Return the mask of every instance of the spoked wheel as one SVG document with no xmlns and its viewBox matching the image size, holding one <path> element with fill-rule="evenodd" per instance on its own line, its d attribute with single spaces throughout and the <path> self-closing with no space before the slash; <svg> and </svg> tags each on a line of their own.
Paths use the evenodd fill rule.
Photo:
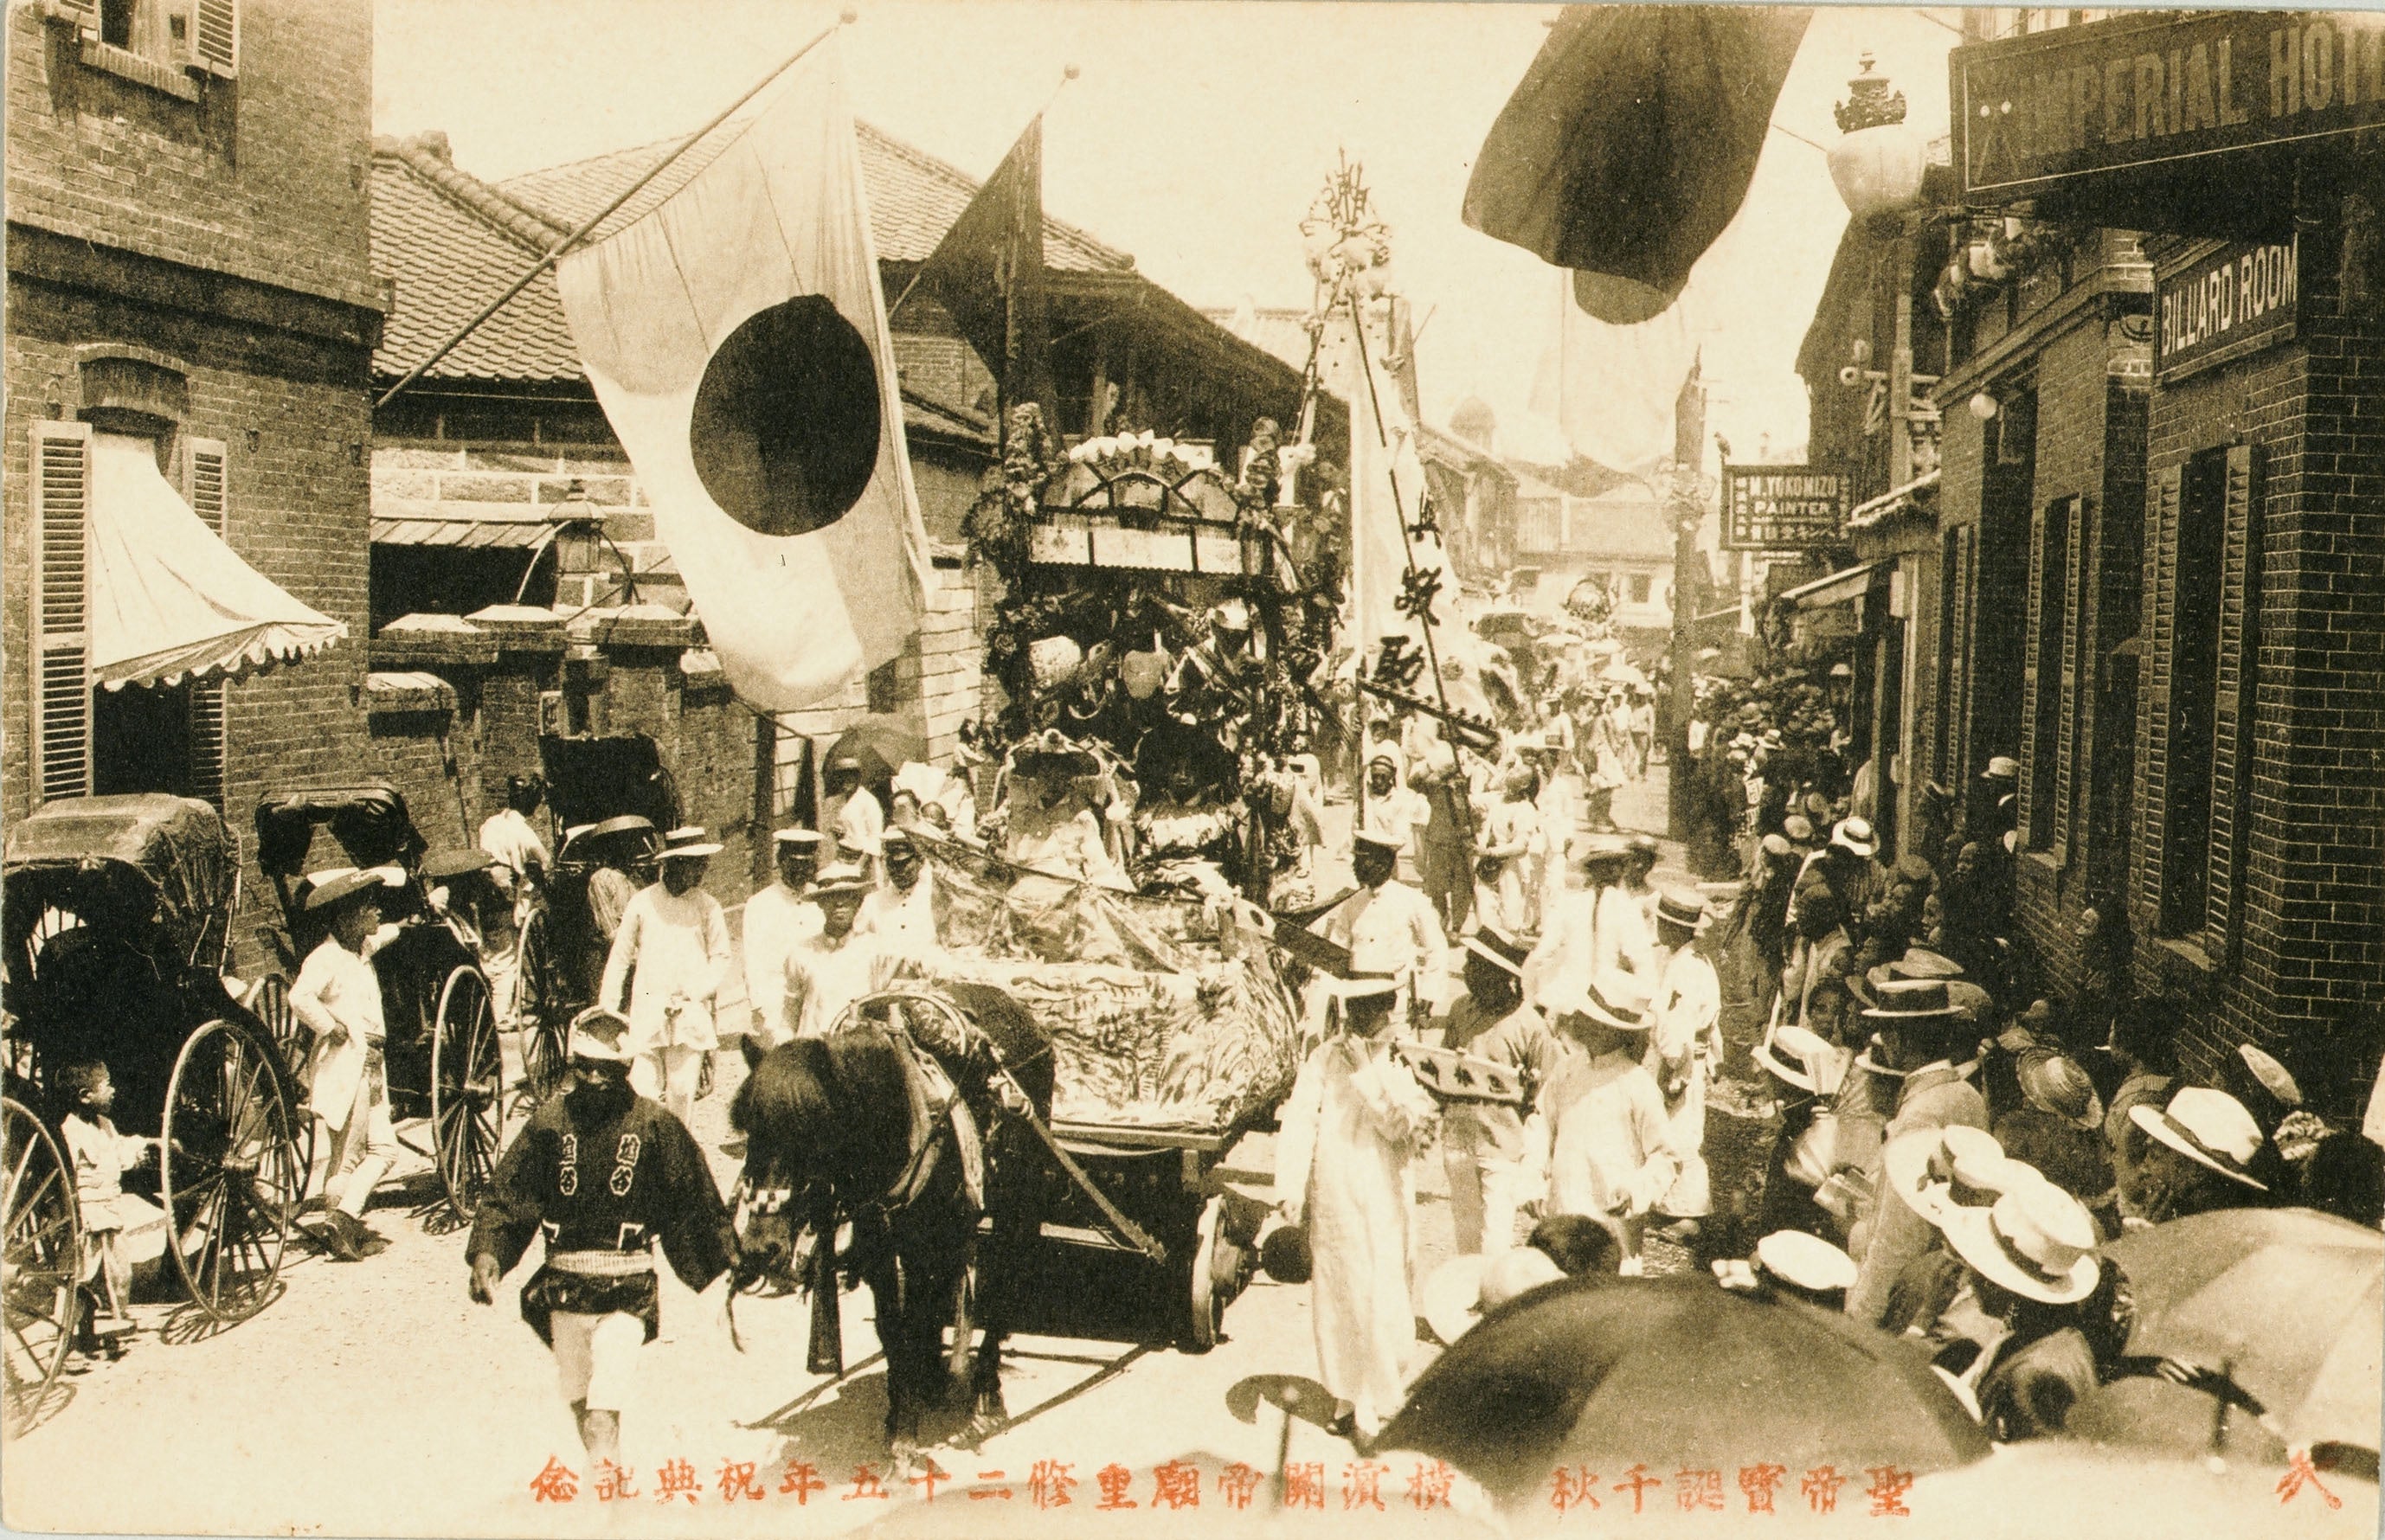
<svg viewBox="0 0 2385 1540">
<path fill-rule="evenodd" d="M 287 1074 L 285 1087 L 292 1105 L 293 1132 L 298 1148 L 299 1187 L 294 1197 L 302 1200 L 312 1173 L 317 1134 L 315 1120 L 301 1105 L 306 1090 L 304 1078 L 312 1056 L 313 1035 L 297 1018 L 290 1004 L 288 981 L 278 974 L 267 975 L 253 985 L 243 1002 L 262 1025 L 278 1051 Z"/>
<path fill-rule="evenodd" d="M 505 1116 L 502 1063 L 489 984 L 477 967 L 456 966 L 442 987 L 434 1021 L 431 1079 L 431 1112 L 436 1165 L 453 1212 L 460 1220 L 470 1220 L 480 1196 L 492 1176 L 502 1144 Z"/>
<path fill-rule="evenodd" d="M 1218 1234 L 1223 1200 L 1213 1196 L 1204 1208 L 1196 1225 L 1196 1241 L 1185 1264 L 1186 1329 L 1182 1346 L 1187 1352 L 1206 1353 L 1217 1342 L 1222 1306 L 1215 1275 L 1219 1249 L 1231 1244 Z"/>
<path fill-rule="evenodd" d="M 278 1050 L 252 1029 L 221 1019 L 206 1022 L 184 1043 L 169 1079 L 163 1125 L 160 1191 L 171 1228 L 167 1252 L 195 1304 L 211 1319 L 227 1323 L 247 1319 L 273 1299 L 287 1237 L 307 1177 L 281 1075 L 266 1056 Z"/>
<path fill-rule="evenodd" d="M 526 1088 L 532 1103 L 543 1101 L 560 1086 L 564 1070 L 568 1011 L 545 910 L 534 910 L 523 923 L 518 944 L 518 1001 L 517 1012 Z"/>
<path fill-rule="evenodd" d="M 29 1110 L 12 1099 L 0 1100 L 0 1155 L 5 1157 L 5 1191 L 0 1193 L 0 1213 L 5 1213 L 5 1253 L 0 1255 L 0 1296 L 6 1296 L 6 1431 L 13 1436 L 41 1421 L 72 1344 L 81 1305 L 76 1275 L 81 1248 L 81 1228 L 73 1185 L 57 1142 Z"/>
</svg>

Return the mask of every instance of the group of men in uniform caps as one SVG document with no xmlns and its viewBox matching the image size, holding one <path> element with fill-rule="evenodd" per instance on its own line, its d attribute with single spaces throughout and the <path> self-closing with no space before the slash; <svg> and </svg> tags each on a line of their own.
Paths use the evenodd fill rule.
<svg viewBox="0 0 2385 1540">
<path fill-rule="evenodd" d="M 1539 938 L 1480 924 L 1461 941 L 1463 994 L 1448 1000 L 1448 951 L 1440 913 L 1396 876 L 1402 831 L 1363 822 L 1352 843 L 1355 891 L 1317 922 L 1318 934 L 1348 953 L 1347 977 L 1320 980 L 1329 1016 L 1322 1039 L 1305 1058 L 1281 1115 L 1273 1195 L 1285 1223 L 1305 1234 L 1323 1383 L 1337 1399 L 1332 1424 L 1363 1447 L 1400 1406 L 1416 1329 L 1410 1282 L 1413 1195 L 1410 1163 L 1438 1126 L 1449 1186 L 1467 1308 L 1557 1262 L 1636 1274 L 1652 1222 L 1688 1240 L 1711 1207 L 1703 1156 L 1704 1084 L 1721 1052 L 1718 981 L 1696 940 L 1711 921 L 1702 894 L 1630 890 L 1642 854 L 1622 839 L 1599 839 L 1581 861 L 1588 884 L 1552 901 Z M 1455 1095 L 1405 1040 L 1471 1060 L 1508 1090 L 1496 1100 Z M 1511 1264 L 1518 1217 L 1529 1207 L 1542 1211 L 1531 1257 Z"/>
</svg>

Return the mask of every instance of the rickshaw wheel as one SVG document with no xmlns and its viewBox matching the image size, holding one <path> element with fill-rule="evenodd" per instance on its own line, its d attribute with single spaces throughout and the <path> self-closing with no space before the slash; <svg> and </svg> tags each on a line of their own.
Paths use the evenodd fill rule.
<svg viewBox="0 0 2385 1540">
<path fill-rule="evenodd" d="M 523 923 L 518 944 L 519 996 L 517 1011 L 525 1082 L 532 1103 L 544 1100 L 560 1085 L 565 1066 L 566 1009 L 544 909 L 534 910 Z"/>
<path fill-rule="evenodd" d="M 312 1034 L 297 1018 L 289 1002 L 289 982 L 277 973 L 264 976 L 251 987 L 242 1004 L 260 1022 L 279 1052 L 288 1076 L 288 1086 L 293 1107 L 293 1132 L 297 1147 L 300 1179 L 294 1197 L 303 1200 L 311 1179 L 317 1137 L 316 1121 L 309 1113 L 296 1109 L 307 1091 L 303 1078 L 311 1056 Z"/>
<path fill-rule="evenodd" d="M 5 1296 L 6 1359 L 6 1432 L 14 1436 L 41 1420 L 72 1345 L 81 1306 L 76 1275 L 82 1235 L 73 1185 L 57 1142 L 33 1113 L 14 1099 L 0 1099 L 0 1157 L 6 1160 L 5 1191 L 0 1191 L 0 1212 L 5 1212 L 5 1252 L 0 1252 L 0 1296 Z"/>
<path fill-rule="evenodd" d="M 431 1112 L 436 1167 L 456 1217 L 468 1221 L 493 1173 L 502 1144 L 505 1117 L 502 1062 L 489 985 L 478 969 L 467 964 L 453 969 L 440 991 L 431 1051 Z"/>
<path fill-rule="evenodd" d="M 169 1082 L 163 1123 L 160 1194 L 170 1224 L 168 1253 L 198 1309 L 220 1323 L 245 1320 L 272 1300 L 286 1241 L 306 1180 L 282 1079 L 266 1057 L 276 1050 L 258 1033 L 219 1018 L 205 1023 L 183 1043 Z"/>
<path fill-rule="evenodd" d="M 1188 1353 L 1205 1353 L 1217 1345 L 1222 1310 L 1214 1276 L 1217 1249 L 1227 1243 L 1218 1234 L 1223 1199 L 1213 1196 L 1203 1209 L 1196 1226 L 1196 1243 L 1186 1263 L 1186 1332 L 1181 1345 Z"/>
</svg>

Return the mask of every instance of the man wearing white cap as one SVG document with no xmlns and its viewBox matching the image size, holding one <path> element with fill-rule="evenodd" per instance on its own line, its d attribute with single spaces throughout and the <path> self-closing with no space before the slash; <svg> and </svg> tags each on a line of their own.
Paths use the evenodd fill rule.
<svg viewBox="0 0 2385 1540">
<path fill-rule="evenodd" d="M 753 1021 L 746 1038 L 750 1054 L 773 1040 L 781 1017 L 787 961 L 792 949 L 821 933 L 823 923 L 820 908 L 810 894 L 825 837 L 808 828 L 780 829 L 774 836 L 775 880 L 747 900 L 743 914 L 742 961 Z"/>
<path fill-rule="evenodd" d="M 1559 978 L 1543 998 L 1542 1008 L 1560 1035 L 1579 1044 L 1582 1054 L 1567 1062 L 1541 1094 L 1550 1138 L 1548 1210 L 1551 1213 L 1605 1216 L 1620 1223 L 1625 1243 L 1624 1273 L 1641 1273 L 1641 1242 L 1648 1212 L 1671 1188 L 1681 1169 L 1661 1091 L 1644 1065 L 1649 1032 L 1646 987 L 1630 975 L 1611 970 L 1583 984 L 1569 976 Z"/>
<path fill-rule="evenodd" d="M 1701 1151 L 1705 1129 L 1705 1090 L 1709 1079 L 1725 1049 L 1719 1026 L 1719 983 L 1712 963 L 1697 950 L 1696 939 L 1711 922 L 1703 895 L 1665 890 L 1656 897 L 1656 939 L 1659 959 L 1648 1013 L 1651 1026 L 1648 1065 L 1665 1099 L 1674 1149 L 1680 1161 L 1680 1172 L 1668 1191 L 1653 1205 L 1657 1216 L 1671 1223 L 1672 1238 L 1686 1244 L 1698 1234 L 1699 1222 L 1711 1213 L 1710 1178 Z"/>
<path fill-rule="evenodd" d="M 824 870 L 813 890 L 824 920 L 822 931 L 798 943 L 788 952 L 780 988 L 781 1012 L 766 1032 L 764 1047 L 772 1047 L 798 1037 L 825 1037 L 850 1005 L 890 983 L 895 960 L 880 943 L 879 938 L 861 929 L 856 921 L 871 888 L 859 866 L 840 863 Z"/>
<path fill-rule="evenodd" d="M 1328 940 L 1349 950 L 1353 971 L 1407 979 L 1413 1014 L 1438 1006 L 1446 999 L 1448 980 L 1447 943 L 1438 913 L 1421 894 L 1394 876 L 1403 834 L 1391 832 L 1370 823 L 1355 832 L 1351 869 L 1360 888 L 1312 926 Z"/>
<path fill-rule="evenodd" d="M 1365 790 L 1363 824 L 1396 844 L 1397 876 L 1404 884 L 1414 885 L 1420 881 L 1417 844 L 1421 831 L 1431 818 L 1431 807 L 1423 794 L 1405 785 L 1395 752 L 1379 751 L 1368 760 Z"/>
<path fill-rule="evenodd" d="M 1403 1359 L 1415 1343 L 1415 1317 L 1409 1291 L 1410 1222 L 1413 1201 L 1410 1162 L 1433 1123 L 1435 1104 L 1387 1046 L 1397 981 L 1379 977 L 1333 982 L 1343 1031 L 1330 1033 L 1305 1061 L 1283 1111 L 1276 1149 L 1275 1196 L 1287 1222 L 1307 1227 L 1314 1261 L 1313 1309 L 1322 1381 L 1337 1401 L 1330 1427 L 1366 1447 L 1404 1397 Z"/>
<path fill-rule="evenodd" d="M 392 1125 L 384 1065 L 385 1027 L 380 978 L 368 960 L 381 922 L 378 897 L 386 883 L 383 872 L 346 870 L 317 874 L 305 900 L 305 911 L 329 922 L 328 935 L 306 957 L 289 992 L 292 1012 L 317 1038 L 308 1100 L 332 1134 L 326 1188 L 331 1198 L 325 1237 L 337 1259 L 351 1262 L 361 1259 L 368 1236 L 359 1215 L 401 1151 Z"/>
<path fill-rule="evenodd" d="M 706 839 L 703 827 L 690 826 L 671 830 L 659 855 L 660 880 L 637 893 L 626 910 L 607 957 L 596 1003 L 625 1013 L 631 1025 L 632 1079 L 640 1093 L 658 1099 L 683 1123 L 690 1118 L 704 1060 L 718 1045 L 713 1005 L 733 958 L 722 906 L 701 888 L 709 858 L 722 847 Z"/>
<path fill-rule="evenodd" d="M 731 1220 L 697 1145 L 681 1122 L 631 1087 L 631 1025 L 618 1013 L 594 1006 L 575 1019 L 567 1041 L 569 1088 L 541 1105 L 504 1156 L 479 1209 L 468 1246 L 470 1298 L 485 1306 L 536 1235 L 544 1235 L 543 1263 L 520 1292 L 522 1318 L 555 1352 L 561 1391 L 590 1456 L 618 1464 L 621 1423 L 640 1348 L 658 1334 L 658 1286 L 652 1248 L 658 1241 L 680 1281 L 699 1293 L 729 1269 L 737 1248 Z"/>
</svg>

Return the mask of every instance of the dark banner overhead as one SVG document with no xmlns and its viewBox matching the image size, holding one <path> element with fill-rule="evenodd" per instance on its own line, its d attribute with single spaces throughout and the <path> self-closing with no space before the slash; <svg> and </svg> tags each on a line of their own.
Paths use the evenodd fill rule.
<svg viewBox="0 0 2385 1540">
<path fill-rule="evenodd" d="M 2031 193 L 2092 175 L 2355 132 L 2385 124 L 2385 13 L 2245 12 L 2144 13 L 1958 48 L 1950 56 L 1953 118 L 1966 193 L 1975 198 Z"/>
<path fill-rule="evenodd" d="M 1800 551 L 1845 542 L 1851 488 L 1847 475 L 1804 466 L 1760 465 L 1725 466 L 1722 484 L 1723 549 L 1753 551 Z"/>
</svg>

